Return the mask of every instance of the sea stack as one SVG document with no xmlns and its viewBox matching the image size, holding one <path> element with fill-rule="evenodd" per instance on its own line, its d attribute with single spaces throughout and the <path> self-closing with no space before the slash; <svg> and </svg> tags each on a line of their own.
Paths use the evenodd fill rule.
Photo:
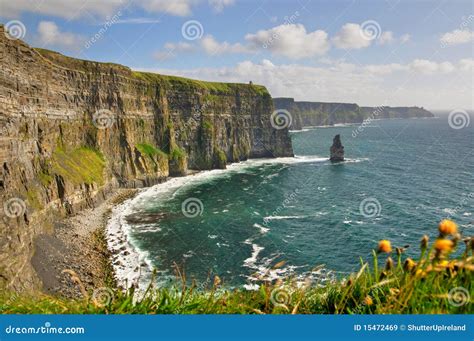
<svg viewBox="0 0 474 341">
<path fill-rule="evenodd" d="M 339 162 L 344 161 L 344 147 L 341 142 L 340 135 L 338 134 L 334 137 L 333 142 L 333 144 L 330 149 L 330 161 L 333 162 Z"/>
</svg>

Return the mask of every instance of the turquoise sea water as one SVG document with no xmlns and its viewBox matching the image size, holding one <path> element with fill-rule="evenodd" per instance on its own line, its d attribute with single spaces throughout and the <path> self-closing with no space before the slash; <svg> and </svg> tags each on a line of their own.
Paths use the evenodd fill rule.
<svg viewBox="0 0 474 341">
<path fill-rule="evenodd" d="M 435 119 L 385 120 L 374 121 L 358 131 L 356 126 L 317 128 L 291 133 L 296 157 L 272 160 L 254 160 L 230 166 L 226 171 L 216 170 L 184 178 L 175 179 L 147 191 L 130 203 L 125 215 L 125 221 L 129 240 L 150 268 L 158 269 L 158 280 L 163 284 L 174 276 L 173 268 L 175 264 L 186 273 L 187 278 L 203 283 L 212 275 L 219 275 L 226 285 L 254 287 L 258 277 L 273 278 L 291 275 L 323 280 L 330 274 L 342 275 L 357 268 L 360 257 L 367 260 L 379 239 L 390 239 L 395 246 L 411 245 L 407 254 L 417 254 L 420 237 L 425 233 L 435 238 L 437 224 L 442 218 L 450 217 L 458 222 L 463 233 L 472 235 L 474 231 L 474 180 L 474 123 L 462 129 L 451 129 L 447 116 Z M 332 165 L 328 160 L 328 151 L 335 134 L 341 134 L 348 162 Z M 287 261 L 281 269 L 267 271 L 270 267 L 280 261 Z M 325 265 L 312 273 L 313 267 Z"/>
</svg>

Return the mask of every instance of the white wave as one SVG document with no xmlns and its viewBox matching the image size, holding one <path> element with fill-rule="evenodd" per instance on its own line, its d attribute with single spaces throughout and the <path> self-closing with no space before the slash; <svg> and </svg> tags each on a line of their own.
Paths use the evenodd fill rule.
<svg viewBox="0 0 474 341">
<path fill-rule="evenodd" d="M 253 241 L 253 238 L 249 238 L 247 239 L 242 243 L 246 244 L 251 245 Z"/>
<path fill-rule="evenodd" d="M 145 232 L 143 233 L 150 232 L 158 232 L 162 231 L 162 228 L 159 226 L 155 224 L 141 224 L 143 225 L 136 224 L 138 225 L 134 225 L 134 229 L 138 232 Z"/>
<path fill-rule="evenodd" d="M 253 274 L 247 277 L 248 283 L 243 287 L 248 290 L 254 290 L 258 289 L 258 283 L 265 281 L 274 281 L 291 277 L 295 280 L 295 284 L 299 287 L 310 284 L 314 286 L 321 286 L 329 281 L 333 281 L 335 278 L 334 272 L 331 271 L 321 266 L 309 271 L 298 274 L 298 270 L 307 266 L 303 266 L 287 265 L 283 267 L 277 268 L 271 266 L 280 255 L 274 255 L 273 257 L 263 258 L 260 265 L 253 264 L 252 268 L 256 270 Z"/>
<path fill-rule="evenodd" d="M 140 250 L 134 244 L 130 236 L 130 227 L 126 221 L 125 217 L 130 213 L 130 202 L 134 199 L 130 199 L 119 205 L 113 208 L 111 217 L 108 222 L 106 230 L 107 244 L 108 248 L 112 255 L 112 264 L 118 286 L 126 289 L 136 284 L 139 289 L 147 286 L 146 282 L 149 278 L 151 264 L 148 259 L 148 253 Z"/>
<path fill-rule="evenodd" d="M 456 209 L 446 208 L 445 209 L 444 207 L 443 212 L 448 214 L 451 215 L 455 215 L 456 213 Z"/>
<path fill-rule="evenodd" d="M 328 214 L 325 212 L 320 212 L 320 213 L 312 215 L 304 215 L 286 216 L 270 216 L 264 217 L 264 221 L 273 220 L 280 220 L 299 219 L 303 219 L 312 218 Z"/>
<path fill-rule="evenodd" d="M 124 218 L 135 211 L 139 207 L 143 209 L 175 196 L 181 191 L 201 183 L 206 183 L 221 177 L 229 176 L 234 173 L 239 173 L 257 167 L 269 164 L 292 164 L 305 163 L 328 162 L 328 158 L 315 155 L 261 159 L 253 159 L 228 165 L 227 169 L 223 170 L 219 169 L 199 172 L 183 177 L 171 178 L 162 183 L 140 191 L 137 196 L 126 201 L 113 209 L 111 217 L 107 225 L 107 240 L 108 246 L 113 255 L 114 269 L 118 285 L 125 288 L 135 284 L 147 286 L 146 279 L 150 278 L 152 265 L 147 252 L 140 250 L 131 237 L 131 227 Z M 269 220 L 276 219 L 296 219 L 305 218 L 306 216 L 265 217 Z M 154 232 L 159 231 L 159 227 L 154 227 Z M 224 243 L 218 246 L 229 246 Z"/>
<path fill-rule="evenodd" d="M 259 289 L 260 287 L 260 285 L 256 284 L 245 284 L 244 283 L 243 288 L 249 291 L 255 291 Z"/>
<path fill-rule="evenodd" d="M 183 258 L 190 258 L 194 256 L 195 254 L 195 252 L 191 250 L 189 250 L 189 251 L 184 254 L 183 253 Z"/>
<path fill-rule="evenodd" d="M 250 257 L 244 260 L 244 266 L 248 267 L 252 267 L 256 263 L 259 253 L 265 248 L 256 244 L 252 244 L 252 253 Z"/>
<path fill-rule="evenodd" d="M 261 234 L 266 234 L 270 229 L 263 226 L 257 223 L 256 222 L 253 226 L 259 229 Z"/>
<path fill-rule="evenodd" d="M 209 182 L 221 177 L 229 176 L 234 173 L 238 173 L 253 168 L 268 164 L 293 164 L 302 163 L 321 162 L 328 161 L 329 158 L 312 155 L 308 156 L 302 156 L 273 158 L 251 159 L 246 161 L 229 164 L 225 170 L 219 169 L 210 170 L 198 172 L 194 174 L 182 177 L 171 178 L 165 182 L 156 185 L 145 190 L 135 197 L 130 204 L 134 206 L 138 205 L 142 207 L 146 205 L 150 198 L 154 198 L 153 202 L 155 203 L 161 199 L 169 199 L 170 195 L 174 195 L 180 191 L 198 184 Z"/>
<path fill-rule="evenodd" d="M 300 130 L 289 130 L 289 133 L 298 133 L 305 132 L 313 130 L 316 130 L 312 128 L 304 128 Z"/>
</svg>

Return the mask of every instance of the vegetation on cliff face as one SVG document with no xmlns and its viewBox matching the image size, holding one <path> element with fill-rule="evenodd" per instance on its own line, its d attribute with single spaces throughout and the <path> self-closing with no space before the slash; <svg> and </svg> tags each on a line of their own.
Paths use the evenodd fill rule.
<svg viewBox="0 0 474 341">
<path fill-rule="evenodd" d="M 100 184 L 104 184 L 104 176 L 105 160 L 102 154 L 98 151 L 89 147 L 82 147 L 71 150 L 58 146 L 53 153 L 52 160 L 52 168 L 55 173 L 61 176 L 65 179 L 77 185 L 83 183 L 90 184 L 95 183 Z"/>
<path fill-rule="evenodd" d="M 5 291 L 0 296 L 0 313 L 12 313 L 81 314 L 85 313 L 98 314 L 359 314 L 383 314 L 392 313 L 401 314 L 450 313 L 454 314 L 474 312 L 473 297 L 474 291 L 473 282 L 474 262 L 473 257 L 474 237 L 464 238 L 458 233 L 456 223 L 444 219 L 439 226 L 440 236 L 430 245 L 428 237 L 423 237 L 420 244 L 420 257 L 416 260 L 404 257 L 404 247 L 392 247 L 389 240 L 381 240 L 374 252 L 372 265 L 362 261 L 359 271 L 342 280 L 335 280 L 322 287 L 308 284 L 299 286 L 291 279 L 263 283 L 257 291 L 236 290 L 230 291 L 222 288 L 221 278 L 215 276 L 209 288 L 199 291 L 194 283 L 190 287 L 182 274 L 178 271 L 182 286 L 170 289 L 154 289 L 150 286 L 145 295 L 137 295 L 133 289 L 126 292 L 110 288 L 100 288 L 92 293 L 84 293 L 85 297 L 81 300 L 71 300 L 43 295 L 39 296 L 28 296 L 8 295 Z M 279 262 L 274 268 L 282 267 L 285 262 Z M 396 258 L 392 259 L 392 252 Z"/>
<path fill-rule="evenodd" d="M 142 144 L 137 144 L 136 147 L 139 151 L 141 153 L 153 159 L 156 155 L 160 155 L 164 157 L 167 156 L 164 152 L 150 144 L 144 143 L 140 143 Z"/>
</svg>

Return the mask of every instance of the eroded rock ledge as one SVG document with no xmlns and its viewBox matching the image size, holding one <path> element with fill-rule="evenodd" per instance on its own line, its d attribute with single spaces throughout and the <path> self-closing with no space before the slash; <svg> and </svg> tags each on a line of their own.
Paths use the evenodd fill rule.
<svg viewBox="0 0 474 341">
<path fill-rule="evenodd" d="M 136 187 L 149 186 L 161 181 L 170 175 L 183 175 L 190 169 L 224 168 L 227 163 L 258 157 L 293 156 L 291 142 L 286 129 L 278 130 L 272 128 L 270 118 L 273 108 L 272 98 L 263 86 L 244 84 L 214 83 L 133 71 L 124 66 L 73 59 L 50 51 L 30 48 L 25 42 L 5 38 L 4 28 L 0 25 L 0 196 L 4 205 L 11 204 L 11 198 L 18 198 L 14 211 L 0 210 L 0 288 L 19 290 L 39 288 L 41 284 L 30 263 L 36 235 L 54 232 L 54 224 L 59 218 L 74 214 L 83 208 L 91 207 L 104 200 L 116 187 Z"/>
</svg>

